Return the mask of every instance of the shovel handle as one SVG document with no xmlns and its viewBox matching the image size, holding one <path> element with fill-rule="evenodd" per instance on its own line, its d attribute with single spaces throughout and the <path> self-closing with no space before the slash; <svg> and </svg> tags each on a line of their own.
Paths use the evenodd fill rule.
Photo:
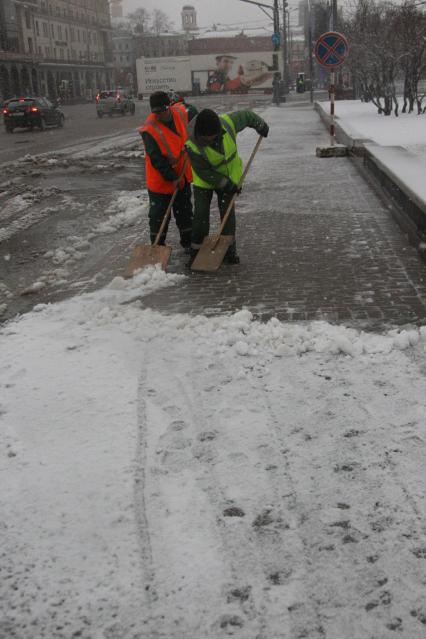
<svg viewBox="0 0 426 639">
<path fill-rule="evenodd" d="M 218 243 L 235 202 L 236 198 L 238 194 L 236 192 L 232 197 L 230 201 L 224 216 L 221 223 L 217 236 L 211 248 L 212 251 L 214 251 Z M 242 186 L 249 170 L 253 160 L 259 148 L 261 142 L 264 136 L 259 135 L 258 139 L 254 148 L 246 165 L 245 169 L 241 178 L 238 184 L 238 188 Z"/>
<path fill-rule="evenodd" d="M 186 170 L 187 165 L 188 161 L 188 157 L 186 157 L 183 168 L 181 173 L 177 179 L 177 185 L 173 193 L 167 208 L 164 216 L 159 230 L 155 239 L 153 246 L 157 246 L 170 215 L 173 204 L 176 198 L 177 194 L 179 190 L 179 184 Z"/>
</svg>

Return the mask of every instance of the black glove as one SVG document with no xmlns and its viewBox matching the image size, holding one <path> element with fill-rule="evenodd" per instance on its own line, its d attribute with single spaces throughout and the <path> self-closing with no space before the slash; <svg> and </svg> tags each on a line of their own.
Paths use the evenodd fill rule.
<svg viewBox="0 0 426 639">
<path fill-rule="evenodd" d="M 269 128 L 269 127 L 266 122 L 264 122 L 256 129 L 258 133 L 258 134 L 265 138 L 268 136 Z"/>
<path fill-rule="evenodd" d="M 224 189 L 226 192 L 232 195 L 236 194 L 240 194 L 242 190 L 242 187 L 240 187 L 236 184 L 230 180 L 229 180 Z"/>
</svg>

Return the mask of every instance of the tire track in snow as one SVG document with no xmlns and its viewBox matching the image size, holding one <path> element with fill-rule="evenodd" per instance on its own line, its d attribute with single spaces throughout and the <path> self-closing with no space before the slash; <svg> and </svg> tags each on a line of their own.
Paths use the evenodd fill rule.
<svg viewBox="0 0 426 639">
<path fill-rule="evenodd" d="M 146 597 L 147 610 L 143 622 L 149 629 L 152 623 L 152 609 L 157 597 L 155 583 L 155 574 L 153 564 L 150 529 L 146 509 L 145 493 L 146 489 L 146 431 L 147 427 L 146 408 L 146 369 L 143 369 L 139 378 L 137 396 L 137 424 L 134 481 L 134 499 L 136 524 L 140 548 L 141 570 Z M 152 627 L 149 636 L 153 639 L 157 637 Z"/>
</svg>

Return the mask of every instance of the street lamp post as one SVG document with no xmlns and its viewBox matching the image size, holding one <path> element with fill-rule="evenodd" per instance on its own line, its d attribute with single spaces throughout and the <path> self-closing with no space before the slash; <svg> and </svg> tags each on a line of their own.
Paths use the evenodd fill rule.
<svg viewBox="0 0 426 639">
<path fill-rule="evenodd" d="M 278 59 L 278 53 L 280 50 L 280 38 L 279 17 L 278 0 L 273 0 L 273 5 L 264 4 L 255 0 L 240 0 L 240 1 L 256 5 L 263 11 L 266 13 L 265 9 L 272 11 L 274 34 L 273 39 L 273 68 L 274 72 L 273 87 L 273 102 L 278 105 L 280 102 L 280 86 L 279 79 L 280 77 Z"/>
</svg>

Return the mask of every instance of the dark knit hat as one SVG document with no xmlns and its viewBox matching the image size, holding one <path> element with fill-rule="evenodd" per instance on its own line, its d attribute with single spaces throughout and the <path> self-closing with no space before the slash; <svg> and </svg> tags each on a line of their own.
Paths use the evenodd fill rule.
<svg viewBox="0 0 426 639">
<path fill-rule="evenodd" d="M 220 133 L 221 129 L 221 125 L 219 117 L 213 110 L 209 109 L 203 109 L 197 116 L 195 124 L 194 133 L 196 137 L 201 136 L 205 136 L 216 135 Z"/>
<path fill-rule="evenodd" d="M 163 91 L 157 91 L 150 95 L 150 105 L 152 113 L 159 113 L 167 110 L 170 105 L 170 99 L 167 93 Z"/>
</svg>

